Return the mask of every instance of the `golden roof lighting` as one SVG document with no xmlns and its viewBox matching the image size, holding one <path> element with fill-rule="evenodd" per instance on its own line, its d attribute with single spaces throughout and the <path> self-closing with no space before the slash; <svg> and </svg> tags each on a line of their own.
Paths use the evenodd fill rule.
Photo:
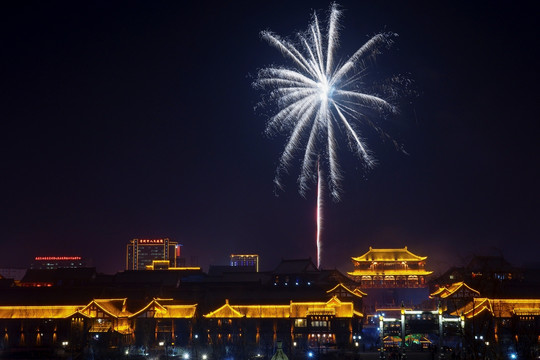
<svg viewBox="0 0 540 360">
<path fill-rule="evenodd" d="M 361 262 L 382 261 L 401 261 L 399 262 L 408 261 L 423 261 L 427 259 L 427 256 L 421 257 L 409 252 L 406 245 L 404 248 L 388 249 L 374 249 L 370 247 L 368 252 L 358 257 L 352 257 L 353 261 Z"/>
<path fill-rule="evenodd" d="M 205 315 L 206 318 L 240 318 L 244 317 L 249 318 L 304 318 L 309 315 L 328 315 L 345 318 L 355 316 L 361 316 L 361 312 L 355 311 L 351 302 L 342 302 L 336 297 L 334 297 L 327 302 L 295 302 L 291 301 L 289 305 L 230 305 L 228 299 L 223 306 Z"/>
</svg>

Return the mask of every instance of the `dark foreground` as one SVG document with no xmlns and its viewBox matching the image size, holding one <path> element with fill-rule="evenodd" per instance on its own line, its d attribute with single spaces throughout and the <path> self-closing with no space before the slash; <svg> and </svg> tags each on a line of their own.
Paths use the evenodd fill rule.
<svg viewBox="0 0 540 360">
<path fill-rule="evenodd" d="M 45 349 L 12 349 L 9 351 L 0 351 L 0 359 L 18 359 L 22 360 L 37 359 L 79 360 L 136 360 L 199 360 L 270 360 L 272 355 L 252 356 L 244 358 L 240 356 L 230 355 L 226 357 L 214 357 L 209 354 L 191 354 L 187 355 L 183 354 L 168 354 L 156 352 L 151 353 L 146 356 L 142 355 L 122 354 L 118 352 L 113 352 L 106 354 L 76 353 L 72 354 L 68 353 L 60 353 Z M 314 352 L 303 354 L 287 354 L 290 360 L 301 360 L 299 359 L 314 360 L 380 360 L 382 356 L 377 352 L 332 352 L 321 354 Z M 440 357 L 436 354 L 425 352 L 406 352 L 406 360 L 456 359 L 459 357 L 443 354 L 447 356 Z M 385 353 L 385 359 L 390 360 L 394 360 L 402 359 L 395 353 Z"/>
</svg>

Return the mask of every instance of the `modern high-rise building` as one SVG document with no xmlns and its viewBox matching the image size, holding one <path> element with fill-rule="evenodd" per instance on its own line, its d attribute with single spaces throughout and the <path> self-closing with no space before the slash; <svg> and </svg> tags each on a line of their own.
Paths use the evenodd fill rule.
<svg viewBox="0 0 540 360">
<path fill-rule="evenodd" d="M 170 241 L 170 238 L 160 238 L 158 239 L 133 239 L 127 244 L 126 255 L 126 270 L 146 270 L 147 266 L 152 265 L 154 260 L 168 260 L 170 267 L 177 267 L 176 261 L 180 256 L 180 251 L 181 245 L 176 242 Z"/>
<path fill-rule="evenodd" d="M 252 267 L 257 273 L 259 270 L 259 256 L 255 254 L 248 255 L 238 254 L 231 254 L 230 257 L 230 266 L 237 267 Z"/>
</svg>

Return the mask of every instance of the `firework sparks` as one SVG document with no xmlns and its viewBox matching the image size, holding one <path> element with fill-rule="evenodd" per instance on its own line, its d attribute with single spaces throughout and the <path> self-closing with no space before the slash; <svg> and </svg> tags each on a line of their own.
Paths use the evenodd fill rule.
<svg viewBox="0 0 540 360">
<path fill-rule="evenodd" d="M 297 42 L 284 39 L 269 31 L 261 32 L 262 37 L 292 62 L 293 66 L 288 68 L 272 66 L 260 70 L 254 85 L 265 90 L 269 90 L 269 100 L 277 105 L 278 111 L 270 119 L 267 125 L 268 134 L 288 132 L 289 137 L 276 172 L 275 184 L 281 188 L 281 174 L 286 171 L 299 153 L 303 152 L 300 174 L 298 180 L 300 194 L 305 195 L 310 185 L 317 181 L 317 237 L 318 263 L 320 263 L 320 237 L 321 191 L 320 166 L 325 165 L 328 181 L 328 188 L 333 199 L 338 201 L 341 193 L 340 182 L 342 175 L 338 161 L 337 150 L 338 143 L 337 134 L 342 133 L 346 134 L 354 150 L 367 167 L 372 167 L 375 162 L 357 129 L 357 123 L 364 122 L 373 125 L 366 115 L 367 112 L 374 113 L 395 112 L 395 107 L 378 95 L 368 93 L 364 88 L 362 81 L 366 65 L 365 60 L 376 55 L 381 47 L 389 46 L 395 34 L 381 33 L 374 36 L 370 39 L 345 61 L 340 61 L 335 58 L 338 42 L 339 20 L 341 13 L 337 5 L 333 4 L 330 9 L 326 36 L 322 33 L 317 15 L 314 14 L 313 20 L 306 32 L 297 34 Z"/>
</svg>

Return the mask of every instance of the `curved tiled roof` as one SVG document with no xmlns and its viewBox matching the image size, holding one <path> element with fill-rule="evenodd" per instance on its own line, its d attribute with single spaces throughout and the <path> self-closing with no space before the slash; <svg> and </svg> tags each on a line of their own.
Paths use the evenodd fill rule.
<svg viewBox="0 0 540 360">
<path fill-rule="evenodd" d="M 443 298 L 443 299 L 451 296 L 457 292 L 458 290 L 463 289 L 470 292 L 470 293 L 475 294 L 478 296 L 480 295 L 480 292 L 474 289 L 469 286 L 464 282 L 458 282 L 446 287 L 442 287 L 438 289 L 429 296 L 432 297 L 438 297 Z"/>
<path fill-rule="evenodd" d="M 334 287 L 326 292 L 329 293 L 335 292 L 340 290 L 341 289 L 342 289 L 347 292 L 354 296 L 359 297 L 367 296 L 367 294 L 359 290 L 360 289 L 351 290 L 341 283 L 340 283 Z"/>
<path fill-rule="evenodd" d="M 380 261 L 422 261 L 428 258 L 426 256 L 422 257 L 414 254 L 409 251 L 406 245 L 404 248 L 388 249 L 374 249 L 370 247 L 368 252 L 358 257 L 352 257 L 353 261 L 363 262 Z"/>
<path fill-rule="evenodd" d="M 72 316 L 84 306 L 81 305 L 69 305 L 65 306 L 0 306 L 0 319 L 49 319 L 66 318 Z"/>
<path fill-rule="evenodd" d="M 391 269 L 378 270 L 366 269 L 367 270 L 361 269 L 357 269 L 352 272 L 346 272 L 351 276 L 425 276 L 429 275 L 433 273 L 433 271 L 426 270 L 420 269 L 405 269 L 401 270 Z"/>
<path fill-rule="evenodd" d="M 208 314 L 204 315 L 204 317 L 209 318 L 241 318 L 245 316 L 245 315 L 241 313 L 229 305 L 229 301 L 230 300 L 226 299 L 226 303 L 222 306 L 216 310 L 211 312 Z"/>
</svg>

